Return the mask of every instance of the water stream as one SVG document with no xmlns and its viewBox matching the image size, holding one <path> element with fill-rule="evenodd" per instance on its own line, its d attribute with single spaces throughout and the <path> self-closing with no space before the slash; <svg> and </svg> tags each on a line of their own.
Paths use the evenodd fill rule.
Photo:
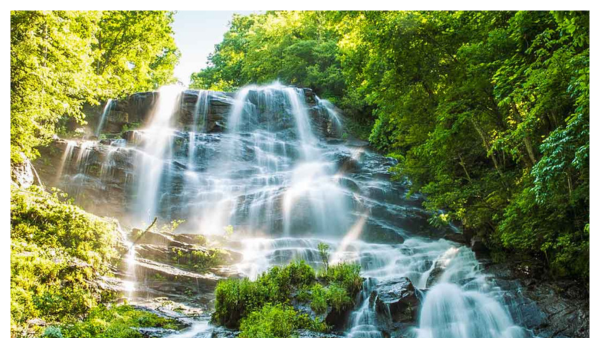
<svg viewBox="0 0 600 338">
<path fill-rule="evenodd" d="M 303 90 L 275 83 L 267 86 L 249 86 L 241 89 L 232 100 L 225 133 L 209 133 L 206 127 L 212 95 L 209 91 L 199 91 L 190 126 L 178 131 L 173 122 L 180 109 L 183 88 L 172 86 L 161 88 L 155 110 L 146 128 L 139 133 L 140 141 L 135 144 L 110 146 L 116 149 L 133 148 L 136 154 L 132 192 L 137 220 L 148 223 L 156 215 L 166 219 L 180 217 L 187 220 L 180 231 L 210 234 L 224 234 L 227 226 L 232 226 L 241 246 L 244 260 L 235 266 L 244 275 L 254 278 L 274 265 L 285 264 L 294 259 L 302 259 L 318 268 L 321 263 L 317 247 L 320 242 L 326 242 L 333 250 L 332 261 L 352 261 L 361 264 L 365 285 L 345 326 L 345 334 L 349 337 L 383 338 L 382 330 L 395 326 L 390 314 L 383 314 L 374 307 L 373 292 L 383 285 L 393 285 L 405 277 L 411 281 L 422 302 L 417 323 L 401 332 L 407 336 L 418 338 L 519 338 L 532 337 L 531 333 L 516 325 L 503 298 L 503 293 L 483 271 L 470 249 L 442 239 L 431 238 L 419 230 L 426 222 L 417 201 L 405 198 L 405 189 L 401 183 L 390 183 L 387 168 L 394 162 L 364 148 L 340 141 L 342 122 L 332 104 L 318 97 L 310 104 Z M 170 337 L 201 337 L 212 329 L 207 322 L 199 322 L 187 331 Z M 333 141 L 324 136 L 323 129 L 326 124 L 338 135 Z M 88 145 L 80 146 L 76 161 L 84 162 Z M 112 163 L 101 169 L 103 177 L 111 174 Z M 113 149 L 104 161 L 115 161 Z M 64 158 L 72 157 L 73 147 L 69 147 Z"/>
</svg>

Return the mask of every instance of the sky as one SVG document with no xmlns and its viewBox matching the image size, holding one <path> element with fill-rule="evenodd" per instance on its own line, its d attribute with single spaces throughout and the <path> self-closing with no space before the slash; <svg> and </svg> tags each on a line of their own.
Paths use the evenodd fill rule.
<svg viewBox="0 0 600 338">
<path fill-rule="evenodd" d="M 175 14 L 173 25 L 176 43 L 179 48 L 182 55 L 179 62 L 174 71 L 175 76 L 185 85 L 189 85 L 191 74 L 205 68 L 207 63 L 209 54 L 214 51 L 214 45 L 222 41 L 223 35 L 228 29 L 228 26 L 234 13 L 245 15 L 253 13 L 253 11 L 179 11 Z"/>
</svg>

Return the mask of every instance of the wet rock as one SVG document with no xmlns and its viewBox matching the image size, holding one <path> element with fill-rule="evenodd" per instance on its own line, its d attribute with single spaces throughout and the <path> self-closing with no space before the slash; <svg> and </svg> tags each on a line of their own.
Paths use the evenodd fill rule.
<svg viewBox="0 0 600 338">
<path fill-rule="evenodd" d="M 386 281 L 376 286 L 370 297 L 370 301 L 375 303 L 377 313 L 381 316 L 390 318 L 393 323 L 411 323 L 417 321 L 417 314 L 420 302 L 417 292 L 411 282 L 408 278 L 403 277 L 394 280 Z"/>
<path fill-rule="evenodd" d="M 446 234 L 445 234 L 443 238 L 447 240 L 455 242 L 461 244 L 467 244 L 467 241 L 464 235 L 460 233 L 457 233 L 451 232 Z"/>
<path fill-rule="evenodd" d="M 429 275 L 426 282 L 426 288 L 428 288 L 432 286 L 437 283 L 445 270 L 441 262 L 440 261 L 436 261 L 434 266 Z"/>
<path fill-rule="evenodd" d="M 471 239 L 470 244 L 471 250 L 473 250 L 475 252 L 480 252 L 487 251 L 487 248 L 485 244 L 484 243 L 482 238 L 478 236 L 473 236 Z"/>
<path fill-rule="evenodd" d="M 371 144 L 367 141 L 362 140 L 355 138 L 349 138 L 347 142 L 346 143 L 347 146 L 352 147 L 367 147 Z"/>
<path fill-rule="evenodd" d="M 166 336 L 178 333 L 178 331 L 173 329 L 169 329 L 152 327 L 147 327 L 149 328 L 138 328 L 137 331 L 145 338 L 159 338 L 166 337 Z"/>
<path fill-rule="evenodd" d="M 235 338 L 239 336 L 239 331 L 233 330 L 225 327 L 219 326 L 215 327 L 214 327 L 212 332 L 211 332 L 210 336 L 205 337 L 207 338 L 209 337 L 212 338 Z M 200 337 L 204 338 L 203 336 Z"/>
<path fill-rule="evenodd" d="M 505 291 L 504 299 L 508 309 L 517 324 L 534 331 L 537 337 L 556 337 L 585 338 L 589 337 L 589 294 L 584 286 L 579 282 L 572 280 L 559 280 L 553 281 L 539 271 L 538 264 L 534 261 L 525 261 L 513 260 L 509 262 L 485 265 L 485 271 L 493 275 L 495 283 Z"/>
<path fill-rule="evenodd" d="M 341 338 L 346 336 L 342 334 L 330 333 L 325 333 L 317 332 L 306 330 L 298 330 L 297 333 L 298 338 Z"/>
</svg>

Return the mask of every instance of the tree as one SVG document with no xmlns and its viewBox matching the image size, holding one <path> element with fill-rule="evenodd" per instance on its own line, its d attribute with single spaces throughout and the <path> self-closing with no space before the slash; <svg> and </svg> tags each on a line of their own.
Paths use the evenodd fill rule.
<svg viewBox="0 0 600 338">
<path fill-rule="evenodd" d="M 11 161 L 16 164 L 22 161 L 21 152 L 31 159 L 39 155 L 35 148 L 48 142 L 56 132 L 57 123 L 62 119 L 73 118 L 78 122 L 83 122 L 82 107 L 84 103 L 96 104 L 102 100 L 121 96 L 128 93 L 155 89 L 163 84 L 174 82 L 173 69 L 179 58 L 179 53 L 174 43 L 172 27 L 172 12 L 156 11 L 12 11 L 11 16 Z"/>
</svg>

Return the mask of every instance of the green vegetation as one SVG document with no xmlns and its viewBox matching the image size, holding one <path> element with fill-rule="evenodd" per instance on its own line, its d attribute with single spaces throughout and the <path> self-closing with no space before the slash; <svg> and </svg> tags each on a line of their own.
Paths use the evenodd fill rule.
<svg viewBox="0 0 600 338">
<path fill-rule="evenodd" d="M 362 279 L 359 274 L 361 268 L 356 264 L 343 263 L 329 267 L 330 272 L 317 276 L 312 267 L 301 261 L 291 263 L 284 267 L 274 267 L 260 276 L 255 282 L 248 279 L 231 279 L 219 282 L 215 292 L 216 297 L 215 312 L 212 320 L 217 324 L 235 328 L 240 327 L 244 336 L 252 337 L 257 332 L 264 330 L 266 337 L 288 337 L 291 331 L 302 328 L 317 331 L 326 331 L 328 325 L 318 318 L 310 319 L 306 314 L 298 315 L 294 309 L 289 306 L 294 296 L 298 301 L 309 303 L 315 314 L 324 314 L 329 306 L 339 313 L 352 308 L 354 297 L 362 286 Z M 283 318 L 293 318 L 287 326 L 278 328 L 274 323 Z"/>
<path fill-rule="evenodd" d="M 240 338 L 284 338 L 293 337 L 296 330 L 301 329 L 306 329 L 318 332 L 323 332 L 327 330 L 327 326 L 322 322 L 313 320 L 306 314 L 298 314 L 292 307 L 280 304 L 275 305 L 267 304 L 258 311 L 252 312 L 248 317 L 243 319 L 240 326 Z"/>
<path fill-rule="evenodd" d="M 116 224 L 85 212 L 72 204 L 60 200 L 62 196 L 45 192 L 33 185 L 29 190 L 11 189 L 11 328 L 12 334 L 40 330 L 34 325 L 29 328 L 28 320 L 38 318 L 48 323 L 76 321 L 81 318 L 100 303 L 110 300 L 114 296 L 109 292 L 104 291 L 93 282 L 99 277 L 108 273 L 110 265 L 117 256 L 116 248 L 118 239 Z"/>
<path fill-rule="evenodd" d="M 164 262 L 188 271 L 203 273 L 213 267 L 224 264 L 229 258 L 229 253 L 226 251 L 219 248 L 210 248 L 199 250 L 182 249 L 173 246 L 170 250 L 170 261 Z"/>
<path fill-rule="evenodd" d="M 22 160 L 18 153 L 23 152 L 30 160 L 39 155 L 35 147 L 45 144 L 69 117 L 83 123 L 82 107 L 84 103 L 96 104 L 102 100 L 119 97 L 133 92 L 150 90 L 174 81 L 173 70 L 179 58 L 172 31 L 173 13 L 162 11 L 11 11 L 11 161 L 19 164 Z"/>
<path fill-rule="evenodd" d="M 99 306 L 93 309 L 84 320 L 70 324 L 63 325 L 59 327 L 50 327 L 45 330 L 42 337 L 71 338 L 143 338 L 144 336 L 136 330 L 136 328 L 145 327 L 172 329 L 180 329 L 182 325 L 173 319 L 167 319 L 146 311 L 135 310 L 133 307 L 124 305 L 108 308 L 105 306 Z"/>
<path fill-rule="evenodd" d="M 199 88 L 230 89 L 254 82 L 268 82 L 278 79 L 287 84 L 313 88 L 322 97 L 329 99 L 345 111 L 348 129 L 399 161 L 393 171 L 396 177 L 408 177 L 413 191 L 427 194 L 425 207 L 432 212 L 431 224 L 444 227 L 450 222 L 458 223 L 467 233 L 481 236 L 488 246 L 505 254 L 539 258 L 545 261 L 553 275 L 587 278 L 589 267 L 589 12 L 449 12 L 445 11 L 425 12 L 310 12 L 276 11 L 246 16 L 234 16 L 229 30 L 210 58 L 209 67 L 192 75 L 192 86 Z"/>
</svg>

